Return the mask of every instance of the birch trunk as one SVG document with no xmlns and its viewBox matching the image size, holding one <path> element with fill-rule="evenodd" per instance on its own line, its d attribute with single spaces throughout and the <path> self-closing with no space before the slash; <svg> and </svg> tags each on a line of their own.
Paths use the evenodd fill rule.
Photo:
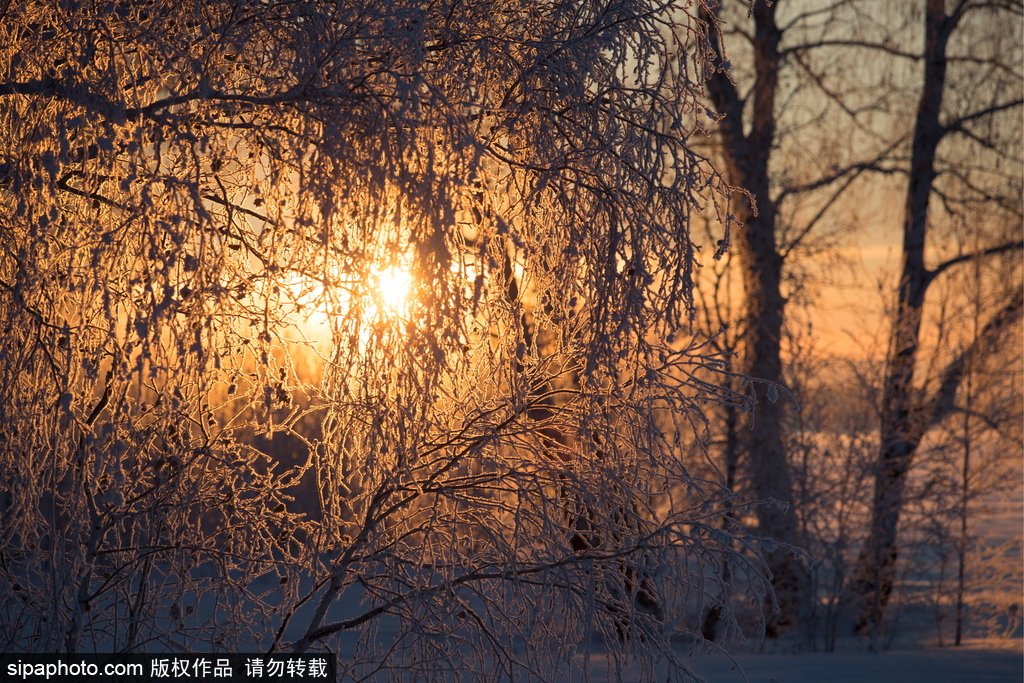
<svg viewBox="0 0 1024 683">
<path fill-rule="evenodd" d="M 883 387 L 881 422 L 881 445 L 875 473 L 875 490 L 869 534 L 859 562 L 857 589 L 865 601 L 857 629 L 863 632 L 876 632 L 893 589 L 897 556 L 897 531 L 904 500 L 905 483 L 913 455 L 925 431 L 925 420 L 914 389 L 913 378 L 918 356 L 922 315 L 926 291 L 934 275 L 924 265 L 929 203 L 936 174 L 936 150 L 943 136 L 943 129 L 939 121 L 946 79 L 946 47 L 956 20 L 945 13 L 944 0 L 927 0 L 925 17 L 926 35 L 924 67 L 924 83 L 915 119 L 910 168 L 903 223 L 902 264 Z"/>
<path fill-rule="evenodd" d="M 751 414 L 749 428 L 743 431 L 741 447 L 749 464 L 754 494 L 762 500 L 775 502 L 758 507 L 759 535 L 787 545 L 798 545 L 796 517 L 792 504 L 792 484 L 781 432 L 785 403 L 778 401 L 773 386 L 782 384 L 781 341 L 785 304 L 781 291 L 783 257 L 779 252 L 776 235 L 777 210 L 769 195 L 769 163 L 776 130 L 775 102 L 780 61 L 779 44 L 782 33 L 775 20 L 775 4 L 759 3 L 754 6 L 754 54 L 756 78 L 752 93 L 753 109 L 749 132 L 744 132 L 743 101 L 734 83 L 722 71 L 710 74 L 707 88 L 718 114 L 722 116 L 719 129 L 727 181 L 750 192 L 752 199 L 742 198 L 733 211 L 739 223 L 735 231 L 734 247 L 740 262 L 744 292 L 744 334 L 741 344 L 741 371 L 749 377 L 766 382 L 767 390 L 760 395 Z M 777 614 L 769 614 L 765 629 L 770 637 L 794 624 L 798 618 L 805 573 L 797 557 L 781 546 L 766 555 L 779 609 Z M 719 42 L 713 42 L 721 62 L 725 59 Z"/>
</svg>

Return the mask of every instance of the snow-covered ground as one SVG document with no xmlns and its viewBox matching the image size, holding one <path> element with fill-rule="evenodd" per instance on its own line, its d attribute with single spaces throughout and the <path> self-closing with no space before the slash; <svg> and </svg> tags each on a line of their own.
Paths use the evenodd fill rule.
<svg viewBox="0 0 1024 683">
<path fill-rule="evenodd" d="M 687 660 L 692 669 L 710 683 L 1004 683 L 1024 681 L 1024 649 L 1020 640 L 1013 642 L 982 642 L 959 648 L 932 648 L 908 651 L 815 653 L 779 655 L 739 655 L 734 662 L 721 655 L 708 656 L 698 655 Z"/>
<path fill-rule="evenodd" d="M 742 654 L 731 657 L 723 654 L 677 652 L 692 672 L 708 683 L 1019 683 L 1024 680 L 1024 640 L 1015 638 L 982 640 L 965 643 L 964 647 L 922 648 L 871 653 L 862 649 L 829 653 L 773 654 Z M 617 681 L 629 683 L 640 679 L 638 667 L 626 667 L 619 678 L 605 670 L 604 663 L 593 660 L 593 683 Z"/>
</svg>

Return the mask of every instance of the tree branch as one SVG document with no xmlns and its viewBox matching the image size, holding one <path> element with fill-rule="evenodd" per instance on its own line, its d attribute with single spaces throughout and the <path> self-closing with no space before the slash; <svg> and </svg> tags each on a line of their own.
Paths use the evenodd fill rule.
<svg viewBox="0 0 1024 683">
<path fill-rule="evenodd" d="M 90 92 L 81 86 L 70 86 L 51 77 L 40 79 L 35 79 L 23 82 L 0 83 L 0 97 L 16 94 L 32 96 L 45 96 L 70 101 L 92 110 L 101 110 L 112 118 L 116 124 L 124 116 L 125 110 L 123 106 L 116 102 L 102 97 Z"/>
<path fill-rule="evenodd" d="M 883 150 L 872 160 L 852 164 L 836 169 L 830 174 L 808 183 L 783 188 L 773 200 L 777 206 L 790 195 L 809 192 L 826 187 L 851 175 L 856 177 L 867 171 L 871 171 L 888 175 L 899 173 L 906 173 L 905 169 L 899 168 L 889 168 L 881 166 L 881 162 L 886 161 L 889 157 L 889 153 L 896 147 L 904 141 L 902 137 Z"/>
<path fill-rule="evenodd" d="M 97 192 L 91 192 L 74 187 L 68 181 L 72 174 L 68 173 L 57 182 L 58 189 L 84 198 L 90 199 L 126 213 L 131 213 L 129 209 L 101 194 Z"/>
<path fill-rule="evenodd" d="M 629 556 L 643 550 L 645 546 L 643 542 L 649 539 L 655 532 L 632 547 L 610 551 L 602 551 L 591 549 L 570 554 L 558 559 L 525 567 L 504 569 L 498 566 L 491 570 L 482 568 L 437 584 L 420 588 L 415 588 L 407 593 L 397 594 L 386 603 L 373 608 L 356 617 L 320 626 L 315 629 L 311 629 L 292 645 L 292 653 L 303 653 L 314 643 L 336 633 L 357 627 L 380 616 L 417 597 L 450 591 L 462 585 L 488 581 L 514 581 L 572 564 L 578 564 L 585 561 L 608 560 Z"/>
<path fill-rule="evenodd" d="M 319 99 L 334 99 L 340 96 L 353 97 L 352 88 L 322 88 L 304 84 L 297 84 L 282 92 L 266 95 L 251 95 L 236 93 L 228 93 L 207 88 L 199 88 L 185 94 L 163 98 L 139 107 L 125 107 L 123 103 L 100 96 L 79 85 L 72 85 L 50 77 L 22 82 L 0 83 L 0 97 L 17 94 L 66 100 L 93 111 L 99 111 L 116 123 L 138 119 L 142 117 L 158 120 L 163 110 L 195 101 L 222 102 L 236 102 L 253 106 L 274 106 L 299 101 Z"/>
<path fill-rule="evenodd" d="M 815 8 L 794 16 L 788 23 L 781 27 L 782 32 L 786 33 L 802 22 L 823 14 L 831 14 L 841 7 L 851 4 L 854 0 L 840 0 L 834 4 Z"/>
<path fill-rule="evenodd" d="M 887 175 L 906 173 L 906 169 L 882 167 L 875 162 L 864 162 L 847 166 L 830 175 L 807 184 L 788 187 L 781 191 L 777 197 L 777 201 L 781 201 L 790 195 L 808 192 L 826 187 L 851 175 L 855 178 L 865 172 L 870 171 Z"/>
<path fill-rule="evenodd" d="M 1015 241 L 992 247 L 982 250 L 960 255 L 944 262 L 929 271 L 927 275 L 927 282 L 929 283 L 942 273 L 952 267 L 956 265 L 976 259 L 1016 250 L 1024 250 L 1024 241 Z"/>
<path fill-rule="evenodd" d="M 1024 99 L 1018 99 L 1013 101 L 1007 102 L 992 106 L 965 116 L 950 122 L 945 125 L 942 130 L 943 135 L 953 132 L 966 132 L 962 124 L 1009 109 L 1020 106 L 1024 103 Z"/>
<path fill-rule="evenodd" d="M 780 57 L 788 57 L 789 55 L 823 47 L 842 47 L 859 48 L 879 50 L 895 56 L 913 60 L 920 60 L 924 56 L 914 53 L 910 53 L 888 45 L 868 41 L 854 40 L 831 39 L 799 44 L 788 47 L 780 52 Z"/>
<path fill-rule="evenodd" d="M 706 79 L 713 103 L 718 114 L 723 117 L 719 125 L 724 137 L 728 138 L 726 144 L 735 149 L 747 142 L 743 130 L 743 101 L 740 96 L 736 85 L 728 73 L 729 63 L 726 59 L 720 35 L 721 31 L 720 5 L 716 3 L 709 9 L 702 5 L 698 16 L 708 24 L 708 33 L 709 45 L 714 54 L 713 64 L 709 65 Z"/>
<path fill-rule="evenodd" d="M 943 369 L 939 386 L 935 395 L 926 408 L 927 420 L 923 427 L 932 427 L 956 409 L 956 396 L 965 374 L 968 361 L 990 349 L 1005 329 L 1021 318 L 1024 307 L 1024 292 L 1017 291 L 1011 300 L 988 321 L 982 330 L 969 346 Z"/>
</svg>

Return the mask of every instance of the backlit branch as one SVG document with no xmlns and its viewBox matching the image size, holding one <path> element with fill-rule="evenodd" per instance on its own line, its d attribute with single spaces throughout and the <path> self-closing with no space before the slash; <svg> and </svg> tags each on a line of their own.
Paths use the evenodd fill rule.
<svg viewBox="0 0 1024 683">
<path fill-rule="evenodd" d="M 982 250 L 957 256 L 944 262 L 929 270 L 928 275 L 928 281 L 931 281 L 950 268 L 957 265 L 994 255 L 1015 251 L 1024 250 L 1024 241 L 1015 241 L 992 247 Z"/>
<path fill-rule="evenodd" d="M 991 349 L 1006 329 L 1021 319 L 1024 308 L 1024 293 L 1017 291 L 1009 302 L 998 311 L 986 324 L 972 343 L 944 368 L 940 376 L 939 386 L 934 396 L 925 408 L 926 421 L 921 429 L 935 425 L 955 410 L 957 393 L 964 379 L 967 367 L 971 359 Z"/>
</svg>

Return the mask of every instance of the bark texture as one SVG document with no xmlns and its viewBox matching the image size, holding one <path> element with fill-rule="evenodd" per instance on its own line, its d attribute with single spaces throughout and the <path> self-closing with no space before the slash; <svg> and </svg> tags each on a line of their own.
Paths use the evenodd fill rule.
<svg viewBox="0 0 1024 683">
<path fill-rule="evenodd" d="M 774 386 L 782 384 L 781 342 L 785 304 L 781 291 L 783 257 L 778 248 L 776 230 L 777 210 L 769 195 L 769 163 L 776 132 L 776 97 L 780 62 L 779 47 L 782 32 L 775 20 L 776 5 L 758 2 L 754 8 L 754 56 L 756 79 L 752 92 L 752 115 L 748 131 L 744 130 L 744 101 L 728 74 L 720 69 L 709 74 L 706 84 L 716 111 L 720 115 L 719 130 L 727 181 L 750 192 L 753 199 L 741 198 L 733 211 L 739 222 L 734 235 L 734 247 L 739 258 L 744 290 L 744 332 L 741 342 L 741 371 L 749 377 L 768 382 L 755 388 L 759 395 L 747 429 L 741 432 L 741 447 L 749 466 L 754 493 L 759 499 L 778 502 L 758 508 L 759 533 L 764 537 L 790 546 L 799 544 L 796 516 L 792 504 L 792 484 L 782 437 L 784 403 L 778 400 Z M 768 615 L 767 634 L 773 636 L 797 623 L 801 605 L 801 591 L 806 572 L 793 552 L 781 547 L 766 554 L 779 611 Z M 720 42 L 713 41 L 720 66 L 725 60 Z"/>
</svg>

